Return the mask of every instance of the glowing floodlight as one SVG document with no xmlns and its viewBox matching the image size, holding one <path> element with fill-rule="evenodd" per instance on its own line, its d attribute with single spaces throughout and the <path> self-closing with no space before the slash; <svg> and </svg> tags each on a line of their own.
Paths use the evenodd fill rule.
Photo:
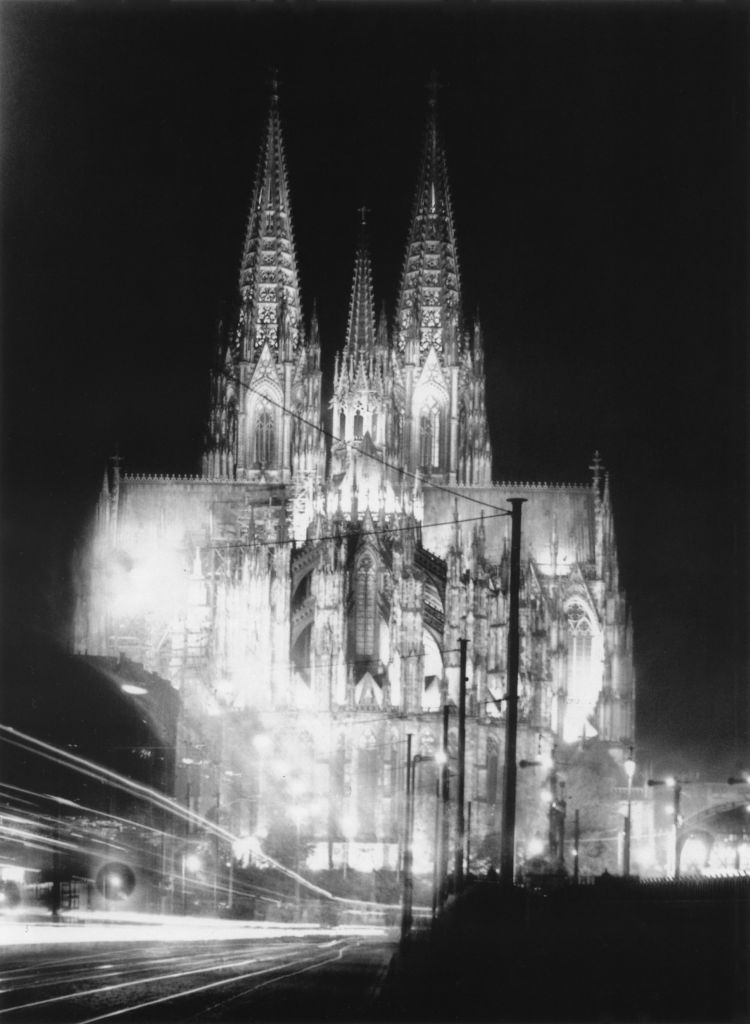
<svg viewBox="0 0 750 1024">
<path fill-rule="evenodd" d="M 149 691 L 144 687 L 129 683 L 122 683 L 121 688 L 122 692 L 129 695 L 140 696 L 147 695 Z"/>
<path fill-rule="evenodd" d="M 297 827 L 301 825 L 306 813 L 304 808 L 300 806 L 293 806 L 289 812 L 290 817 Z"/>
<path fill-rule="evenodd" d="M 185 854 L 184 863 L 185 870 L 192 873 L 195 873 L 199 871 L 201 867 L 201 859 L 196 853 L 191 853 L 186 855 Z"/>
<path fill-rule="evenodd" d="M 542 854 L 544 847 L 544 843 L 541 838 L 535 837 L 530 840 L 527 845 L 527 856 L 534 857 Z"/>
<path fill-rule="evenodd" d="M 306 784 L 300 779 L 290 779 L 288 786 L 289 792 L 293 797 L 299 797 L 305 792 Z"/>
<path fill-rule="evenodd" d="M 445 765 L 448 759 L 446 751 L 442 749 L 440 749 L 434 753 L 434 760 L 436 764 L 441 765 Z"/>
</svg>

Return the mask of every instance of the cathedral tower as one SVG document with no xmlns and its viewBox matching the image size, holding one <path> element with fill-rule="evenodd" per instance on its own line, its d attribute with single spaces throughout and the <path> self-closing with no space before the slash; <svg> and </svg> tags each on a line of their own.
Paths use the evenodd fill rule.
<svg viewBox="0 0 750 1024">
<path fill-rule="evenodd" d="M 320 419 L 320 349 L 315 318 L 308 337 L 304 333 L 288 180 L 275 82 L 260 156 L 245 238 L 239 280 L 239 310 L 234 335 L 226 345 L 212 379 L 211 411 L 203 470 L 206 477 L 289 483 L 297 473 L 323 473 L 325 448 L 318 427 Z"/>
<path fill-rule="evenodd" d="M 444 148 L 438 123 L 434 88 L 430 101 L 417 188 L 406 249 L 396 316 L 396 343 L 403 369 L 404 394 L 402 450 L 403 463 L 412 471 L 419 470 L 425 479 L 443 483 L 488 484 L 491 476 L 491 454 L 484 401 L 484 371 L 480 329 L 475 325 L 473 346 L 464 334 L 458 253 Z"/>
</svg>

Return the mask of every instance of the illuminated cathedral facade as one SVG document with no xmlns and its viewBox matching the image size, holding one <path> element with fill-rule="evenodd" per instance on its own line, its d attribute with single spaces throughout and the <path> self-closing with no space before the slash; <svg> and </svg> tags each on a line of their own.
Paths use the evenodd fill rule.
<svg viewBox="0 0 750 1024">
<path fill-rule="evenodd" d="M 265 127 L 242 257 L 236 317 L 221 347 L 211 381 L 211 407 L 200 476 L 190 477 L 124 475 L 115 461 L 107 470 L 79 577 L 75 644 L 81 654 L 126 656 L 169 680 L 181 696 L 177 797 L 200 814 L 213 813 L 238 833 L 263 838 L 285 818 L 304 834 L 309 867 L 396 868 L 402 839 L 407 735 L 418 758 L 415 868 L 429 869 L 435 789 L 434 753 L 443 745 L 443 707 L 450 706 L 446 753 L 455 760 L 460 639 L 467 639 L 466 799 L 471 802 L 471 851 L 490 848 L 501 827 L 508 611 L 509 497 L 523 497 L 518 756 L 553 766 L 560 751 L 598 736 L 618 761 L 633 739 L 634 693 L 630 624 L 621 588 L 607 474 L 595 456 L 589 479 L 580 485 L 493 483 L 481 328 L 465 319 L 445 153 L 435 103 L 431 100 L 395 316 L 377 315 L 365 224 L 356 247 L 347 331 L 336 356 L 331 401 L 323 407 L 320 340 L 316 318 L 303 319 L 281 119 L 275 94 Z M 519 774 L 519 852 L 547 827 L 539 771 Z"/>
</svg>

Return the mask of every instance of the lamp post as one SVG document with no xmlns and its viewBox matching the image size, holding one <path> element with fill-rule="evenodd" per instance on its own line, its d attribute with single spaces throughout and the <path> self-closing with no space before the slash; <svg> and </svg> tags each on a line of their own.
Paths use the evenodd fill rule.
<svg viewBox="0 0 750 1024">
<path fill-rule="evenodd" d="M 674 790 L 673 815 L 674 837 L 674 877 L 677 882 L 680 878 L 680 829 L 682 822 L 681 809 L 681 795 L 684 782 L 671 777 L 663 780 L 648 779 L 647 783 L 649 787 L 665 786 Z"/>
<path fill-rule="evenodd" d="M 412 758 L 411 753 L 412 734 L 408 734 L 407 739 L 405 832 L 404 837 L 402 913 L 401 936 L 403 941 L 411 930 L 413 917 L 412 911 L 413 889 L 413 844 L 414 836 L 416 764 L 431 761 L 442 767 L 447 763 L 447 754 L 445 750 L 441 750 L 432 755 L 415 754 Z M 436 841 L 433 900 L 433 916 L 436 910 L 436 896 L 439 884 L 438 871 L 438 850 Z M 438 787 L 436 810 L 436 838 L 440 837 L 437 825 L 441 808 L 440 791 Z"/>
<path fill-rule="evenodd" d="M 299 881 L 301 836 L 300 831 L 302 819 L 304 815 L 304 811 L 302 807 L 296 805 L 291 808 L 290 814 L 295 826 L 295 882 L 294 897 L 298 916 L 300 909 L 300 883 Z"/>
<path fill-rule="evenodd" d="M 357 822 L 353 815 L 346 815 L 341 822 L 344 839 L 343 878 L 347 878 L 349 863 L 350 843 L 356 837 L 357 831 Z"/>
<path fill-rule="evenodd" d="M 629 750 L 629 754 L 624 763 L 624 768 L 627 779 L 627 814 L 625 820 L 623 867 L 623 873 L 626 878 L 630 875 L 630 862 L 632 827 L 632 784 L 635 772 L 636 765 L 633 755 L 633 747 L 631 746 Z"/>
<path fill-rule="evenodd" d="M 515 871 L 516 776 L 517 725 L 518 707 L 518 683 L 520 652 L 519 607 L 521 531 L 521 521 L 523 498 L 511 498 L 511 545 L 507 661 L 507 684 L 505 764 L 503 791 L 500 869 L 501 883 L 509 888 L 514 885 Z"/>
</svg>

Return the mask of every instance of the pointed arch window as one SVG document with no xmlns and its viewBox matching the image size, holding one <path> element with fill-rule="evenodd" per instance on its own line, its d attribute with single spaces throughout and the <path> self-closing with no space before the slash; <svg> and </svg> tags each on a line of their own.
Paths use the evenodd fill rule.
<svg viewBox="0 0 750 1024">
<path fill-rule="evenodd" d="M 255 443 L 255 459 L 262 467 L 267 467 L 273 464 L 275 452 L 275 427 L 273 413 L 265 406 L 259 413 L 256 424 Z"/>
<path fill-rule="evenodd" d="M 375 568 L 371 559 L 367 556 L 360 564 L 357 570 L 355 588 L 356 618 L 356 629 L 355 646 L 357 657 L 372 657 L 375 652 L 376 594 L 376 577 Z"/>
<path fill-rule="evenodd" d="M 354 420 L 354 440 L 361 440 L 363 436 L 363 427 L 364 423 L 362 414 L 359 410 L 355 413 Z"/>
<path fill-rule="evenodd" d="M 440 459 L 440 416 L 438 407 L 435 403 L 423 409 L 420 418 L 419 455 L 420 453 L 419 466 L 438 468 Z"/>
<path fill-rule="evenodd" d="M 576 689 L 584 680 L 588 680 L 591 670 L 592 648 L 593 639 L 591 623 L 582 606 L 574 603 L 567 612 L 569 634 L 568 643 L 568 681 Z"/>
<path fill-rule="evenodd" d="M 498 782 L 498 750 L 497 745 L 493 742 L 488 742 L 487 750 L 486 773 L 486 789 L 485 796 L 488 804 L 497 804 Z"/>
</svg>

